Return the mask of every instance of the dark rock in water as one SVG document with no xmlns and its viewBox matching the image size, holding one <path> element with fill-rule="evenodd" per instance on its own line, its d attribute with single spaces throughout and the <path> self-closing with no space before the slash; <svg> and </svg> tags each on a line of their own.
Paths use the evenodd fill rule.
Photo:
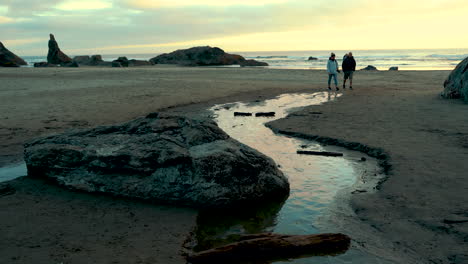
<svg viewBox="0 0 468 264">
<path fill-rule="evenodd" d="M 461 98 L 468 102 L 468 57 L 463 60 L 463 61 L 459 63 L 456 67 L 450 74 L 444 83 L 444 90 L 441 95 L 446 98 Z"/>
<path fill-rule="evenodd" d="M 257 117 L 273 117 L 275 116 L 275 112 L 259 112 L 254 115 Z"/>
<path fill-rule="evenodd" d="M 154 64 L 175 64 L 187 66 L 198 66 L 221 65 L 232 65 L 239 64 L 245 60 L 245 58 L 239 55 L 225 53 L 222 49 L 216 47 L 214 48 L 207 46 L 202 47 L 195 47 L 187 49 L 183 49 L 172 52 L 168 54 L 162 54 L 149 60 Z"/>
<path fill-rule="evenodd" d="M 389 71 L 397 71 L 400 69 L 397 67 L 391 67 L 390 66 Z"/>
<path fill-rule="evenodd" d="M 360 70 L 374 71 L 376 71 L 379 70 L 375 67 L 371 65 L 368 65 L 368 66 Z"/>
<path fill-rule="evenodd" d="M 318 58 L 314 57 L 313 58 L 312 56 L 308 58 L 309 62 L 311 60 L 318 60 Z"/>
<path fill-rule="evenodd" d="M 117 61 L 112 61 L 112 65 L 110 66 L 115 67 L 123 67 L 121 63 Z"/>
<path fill-rule="evenodd" d="M 59 65 L 53 64 L 47 63 L 49 62 L 37 62 L 39 63 L 34 63 L 34 67 L 59 67 Z"/>
<path fill-rule="evenodd" d="M 112 63 L 117 62 L 121 64 L 121 67 L 128 67 L 129 65 L 129 59 L 128 61 L 127 57 L 119 57 L 119 58 L 113 61 L 114 62 Z"/>
<path fill-rule="evenodd" d="M 72 62 L 72 59 L 66 55 L 66 54 L 61 51 L 55 38 L 53 34 L 50 34 L 50 39 L 48 43 L 48 47 L 49 47 L 47 58 L 47 62 L 51 64 L 55 64 L 64 65 Z"/>
<path fill-rule="evenodd" d="M 257 61 L 252 59 L 248 59 L 250 60 L 246 60 L 239 62 L 240 66 L 244 67 L 248 66 L 249 67 L 266 66 L 269 66 L 269 64 L 264 62 Z"/>
<path fill-rule="evenodd" d="M 27 63 L 21 58 L 16 55 L 10 51 L 0 42 L 0 66 L 7 67 L 18 67 L 21 65 L 27 65 Z"/>
<path fill-rule="evenodd" d="M 47 177 L 68 188 L 90 192 L 96 192 L 148 200 L 157 202 L 198 207 L 230 207 L 246 203 L 250 204 L 265 201 L 285 200 L 289 192 L 289 184 L 286 178 L 277 168 L 272 160 L 255 150 L 232 139 L 211 120 L 196 120 L 185 117 L 159 113 L 154 113 L 145 117 L 121 125 L 101 127 L 79 132 L 71 132 L 35 140 L 25 144 L 24 158 L 27 165 L 29 176 Z"/>
</svg>

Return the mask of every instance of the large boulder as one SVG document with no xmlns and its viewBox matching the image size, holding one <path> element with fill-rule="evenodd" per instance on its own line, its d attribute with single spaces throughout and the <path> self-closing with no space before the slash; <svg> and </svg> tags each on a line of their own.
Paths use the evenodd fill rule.
<svg viewBox="0 0 468 264">
<path fill-rule="evenodd" d="M 121 125 L 101 127 L 79 132 L 71 132 L 35 140 L 25 144 L 24 158 L 28 169 L 28 175 L 49 178 L 68 188 L 90 192 L 96 192 L 148 200 L 157 202 L 198 207 L 213 207 L 222 208 L 273 200 L 284 200 L 289 192 L 289 184 L 287 180 L 272 160 L 255 150 L 231 138 L 225 133 L 212 120 L 196 120 L 185 117 L 159 113 L 154 113 L 144 117 Z"/>
<path fill-rule="evenodd" d="M 444 84 L 444 90 L 442 96 L 446 98 L 461 98 L 468 102 L 468 57 L 467 57 L 457 65 L 455 69 L 451 73 L 445 81 Z"/>
<path fill-rule="evenodd" d="M 48 49 L 49 47 L 47 58 L 47 62 L 50 64 L 55 64 L 64 65 L 68 64 L 72 62 L 72 59 L 66 55 L 66 54 L 61 51 L 55 38 L 53 34 L 50 34 L 50 39 L 48 43 Z"/>
<path fill-rule="evenodd" d="M 16 55 L 10 51 L 0 42 L 0 66 L 7 67 L 18 67 L 21 65 L 27 65 L 27 63 L 21 58 Z"/>
<path fill-rule="evenodd" d="M 166 54 L 162 54 L 149 60 L 154 64 L 175 64 L 189 66 L 202 66 L 233 65 L 240 64 L 245 61 L 245 58 L 239 55 L 233 54 L 229 54 L 225 52 L 221 49 L 216 47 L 202 46 L 204 47 L 194 47 L 187 49 L 183 49 L 179 50 Z"/>
</svg>

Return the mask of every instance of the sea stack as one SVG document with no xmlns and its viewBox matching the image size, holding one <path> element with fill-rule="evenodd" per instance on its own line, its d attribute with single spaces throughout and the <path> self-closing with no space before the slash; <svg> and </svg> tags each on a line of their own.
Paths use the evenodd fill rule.
<svg viewBox="0 0 468 264">
<path fill-rule="evenodd" d="M 48 49 L 49 47 L 47 58 L 47 62 L 50 64 L 58 64 L 63 65 L 68 64 L 72 62 L 71 58 L 61 51 L 55 38 L 53 34 L 50 34 L 50 39 L 48 43 Z"/>
<path fill-rule="evenodd" d="M 21 65 L 27 65 L 27 63 L 21 58 L 16 55 L 10 51 L 4 46 L 2 42 L 0 42 L 0 66 L 5 67 L 18 67 Z"/>
</svg>

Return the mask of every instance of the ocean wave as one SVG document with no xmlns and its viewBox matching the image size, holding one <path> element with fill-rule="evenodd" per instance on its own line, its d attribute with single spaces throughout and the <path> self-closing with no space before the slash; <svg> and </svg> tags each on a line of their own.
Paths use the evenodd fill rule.
<svg viewBox="0 0 468 264">
<path fill-rule="evenodd" d="M 256 56 L 255 58 L 262 59 L 266 59 L 281 58 L 288 58 L 288 56 Z"/>
</svg>

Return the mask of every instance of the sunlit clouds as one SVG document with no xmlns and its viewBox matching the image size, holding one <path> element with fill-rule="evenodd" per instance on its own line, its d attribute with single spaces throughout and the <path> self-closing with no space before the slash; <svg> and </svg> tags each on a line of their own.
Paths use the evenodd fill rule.
<svg viewBox="0 0 468 264">
<path fill-rule="evenodd" d="M 77 1 L 73 0 L 69 0 L 61 3 L 54 7 L 60 10 L 69 11 L 92 10 L 94 10 L 101 9 L 110 8 L 112 7 L 112 3 L 108 1 L 92 0 Z"/>
<path fill-rule="evenodd" d="M 64 51 L 71 51 L 72 55 L 96 53 L 158 53 L 200 45 L 218 46 L 231 52 L 284 50 L 391 49 L 468 48 L 468 35 L 463 32 L 468 11 L 466 0 L 396 0 L 392 1 L 374 0 L 356 0 L 351 2 L 343 0 L 264 0 L 254 1 L 226 0 L 222 1 L 206 0 L 191 1 L 147 0 L 86 0 L 82 1 L 60 0 L 2 0 L 0 7 L 0 41 L 10 40 L 10 48 L 21 54 L 36 55 L 47 53 L 47 43 L 29 41 L 47 38 L 49 33 L 54 33 Z"/>
</svg>

